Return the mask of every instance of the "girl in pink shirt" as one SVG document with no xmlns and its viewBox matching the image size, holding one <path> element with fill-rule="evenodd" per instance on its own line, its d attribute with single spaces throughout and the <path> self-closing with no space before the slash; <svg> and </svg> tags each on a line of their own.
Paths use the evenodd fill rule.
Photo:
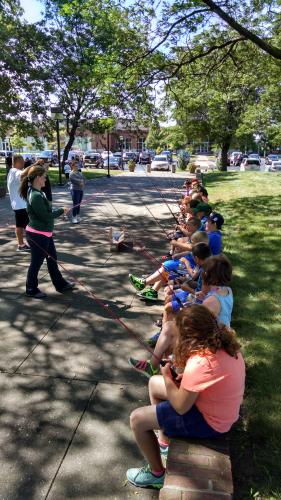
<svg viewBox="0 0 281 500">
<path fill-rule="evenodd" d="M 149 391 L 151 406 L 139 408 L 132 413 L 130 419 L 131 427 L 134 433 L 137 444 L 148 462 L 148 466 L 140 469 L 128 469 L 126 478 L 135 486 L 159 488 L 163 486 L 165 472 L 160 454 L 167 454 L 169 437 L 209 438 L 218 436 L 228 431 L 232 425 L 239 417 L 239 410 L 243 398 L 245 379 L 245 367 L 242 355 L 239 351 L 240 347 L 234 331 L 224 325 L 218 324 L 214 314 L 204 306 L 195 304 L 180 311 L 176 317 L 176 335 L 174 353 L 174 366 L 179 374 L 176 381 L 172 377 L 169 362 L 161 369 L 162 375 L 156 375 L 150 378 L 149 385 Z M 158 440 L 154 432 L 158 428 L 159 434 Z"/>
</svg>

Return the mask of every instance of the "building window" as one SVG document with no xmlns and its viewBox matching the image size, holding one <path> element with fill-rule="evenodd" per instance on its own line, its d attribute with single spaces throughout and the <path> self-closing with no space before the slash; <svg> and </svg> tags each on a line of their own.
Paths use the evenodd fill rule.
<svg viewBox="0 0 281 500">
<path fill-rule="evenodd" d="M 138 138 L 137 143 L 137 150 L 139 151 L 143 151 L 145 148 L 145 139 L 143 138 Z"/>
<path fill-rule="evenodd" d="M 125 150 L 131 150 L 131 138 L 125 138 L 124 144 L 125 148 Z"/>
</svg>

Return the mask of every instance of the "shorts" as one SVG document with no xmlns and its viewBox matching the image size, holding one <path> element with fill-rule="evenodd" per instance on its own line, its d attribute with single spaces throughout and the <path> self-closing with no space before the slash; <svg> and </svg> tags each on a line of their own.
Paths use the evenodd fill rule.
<svg viewBox="0 0 281 500">
<path fill-rule="evenodd" d="M 24 228 L 28 225 L 29 221 L 29 218 L 26 209 L 17 209 L 19 210 L 14 210 L 15 215 L 16 227 L 19 228 Z"/>
<path fill-rule="evenodd" d="M 218 436 L 222 434 L 214 430 L 206 421 L 201 413 L 194 404 L 189 411 L 183 415 L 179 415 L 172 406 L 169 401 L 164 401 L 156 405 L 156 411 L 158 423 L 160 428 L 167 437 L 198 438 L 209 438 Z"/>
<path fill-rule="evenodd" d="M 178 311 L 183 304 L 184 303 L 185 303 L 189 294 L 190 293 L 181 289 L 179 289 L 175 291 L 172 299 L 172 308 L 174 312 Z M 180 301 L 181 303 L 178 302 L 175 297 L 177 297 Z"/>
<path fill-rule="evenodd" d="M 166 273 L 167 272 L 176 272 L 179 270 L 180 264 L 182 264 L 180 260 L 179 259 L 176 259 L 172 260 L 168 260 L 163 263 L 163 267 Z"/>
</svg>

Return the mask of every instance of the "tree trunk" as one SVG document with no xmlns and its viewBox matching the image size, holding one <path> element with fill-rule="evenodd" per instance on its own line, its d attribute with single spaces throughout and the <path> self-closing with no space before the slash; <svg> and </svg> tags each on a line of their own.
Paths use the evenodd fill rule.
<svg viewBox="0 0 281 500">
<path fill-rule="evenodd" d="M 64 149 L 64 152 L 62 162 L 62 168 L 63 168 L 68 158 L 69 153 L 73 144 L 75 139 L 76 133 L 79 123 L 77 119 L 75 119 L 72 124 L 72 126 L 70 130 L 69 131 L 69 139 Z"/>
<path fill-rule="evenodd" d="M 222 144 L 221 151 L 221 156 L 219 170 L 223 171 L 227 171 L 228 157 L 228 153 L 230 146 L 230 142 L 225 142 Z"/>
</svg>

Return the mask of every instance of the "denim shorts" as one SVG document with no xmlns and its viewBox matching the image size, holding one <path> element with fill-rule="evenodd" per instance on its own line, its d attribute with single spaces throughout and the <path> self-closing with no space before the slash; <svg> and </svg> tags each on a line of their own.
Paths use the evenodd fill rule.
<svg viewBox="0 0 281 500">
<path fill-rule="evenodd" d="M 189 411 L 183 415 L 179 415 L 172 406 L 169 401 L 164 401 L 156 405 L 157 420 L 161 429 L 167 437 L 198 438 L 209 438 L 218 436 L 222 434 L 213 429 L 206 421 L 201 413 L 194 404 Z"/>
</svg>

